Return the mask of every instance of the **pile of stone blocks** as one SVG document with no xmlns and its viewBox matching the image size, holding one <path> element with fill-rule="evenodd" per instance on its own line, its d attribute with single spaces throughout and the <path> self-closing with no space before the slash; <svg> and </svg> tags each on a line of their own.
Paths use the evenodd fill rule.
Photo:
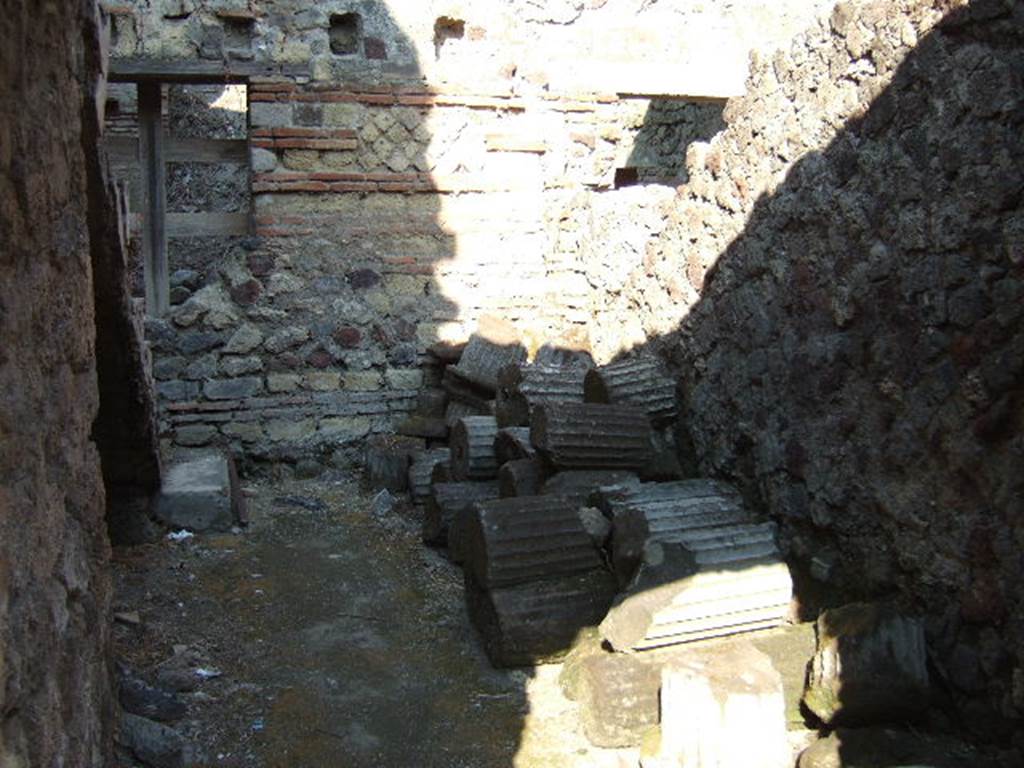
<svg viewBox="0 0 1024 768">
<path fill-rule="evenodd" d="M 507 327 L 493 324 L 461 346 L 436 346 L 417 414 L 401 427 L 427 447 L 402 459 L 412 500 L 422 513 L 424 543 L 443 549 L 463 570 L 468 611 L 492 664 L 503 668 L 563 661 L 563 691 L 578 704 L 583 731 L 596 747 L 640 749 L 642 767 L 733 765 L 779 768 L 793 764 L 795 751 L 791 732 L 807 734 L 807 710 L 826 724 L 872 723 L 912 715 L 916 705 L 928 700 L 919 623 L 888 612 L 826 613 L 818 624 L 819 648 L 815 656 L 812 625 L 791 625 L 793 581 L 777 544 L 774 525 L 755 516 L 735 487 L 717 480 L 684 477 L 665 427 L 676 419 L 675 384 L 657 359 L 637 356 L 599 368 L 585 355 L 544 348 L 531 359 Z M 844 663 L 868 672 L 854 683 L 831 674 Z"/>
<path fill-rule="evenodd" d="M 790 594 L 789 572 L 780 559 L 771 525 L 755 521 L 733 489 L 714 481 L 684 480 L 667 429 L 678 413 L 674 380 L 656 357 L 638 356 L 597 367 L 587 353 L 542 345 L 531 358 L 514 325 L 487 317 L 464 345 L 433 345 L 417 412 L 398 428 L 401 435 L 425 442 L 426 449 L 410 457 L 398 449 L 390 452 L 399 470 L 408 464 L 407 482 L 413 501 L 422 508 L 424 543 L 446 548 L 452 560 L 464 566 L 468 607 L 493 663 L 504 666 L 555 660 L 565 654 L 581 628 L 598 625 L 614 651 L 628 652 L 778 625 L 787 613 Z M 380 470 L 387 462 L 369 461 L 371 478 L 383 485 L 394 473 Z"/>
</svg>

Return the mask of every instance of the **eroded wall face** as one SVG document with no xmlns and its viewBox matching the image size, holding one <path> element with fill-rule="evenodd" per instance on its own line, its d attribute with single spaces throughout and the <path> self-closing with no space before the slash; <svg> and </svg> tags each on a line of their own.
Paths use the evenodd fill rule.
<svg viewBox="0 0 1024 768">
<path fill-rule="evenodd" d="M 108 555 L 99 460 L 89 434 L 98 405 L 94 345 L 95 339 L 88 222 L 86 165 L 82 142 L 83 98 L 94 89 L 98 69 L 85 41 L 94 39 L 93 3 L 68 1 L 42 4 L 23 0 L 5 0 L 0 6 L 0 225 L 0 685 L 0 761 L 5 766 L 102 765 L 113 721 L 106 654 L 110 586 L 105 567 Z"/>
<path fill-rule="evenodd" d="M 690 154 L 690 183 L 680 191 L 661 236 L 648 244 L 647 262 L 636 261 L 606 309 L 614 317 L 640 317 L 644 333 L 673 360 L 686 392 L 684 425 L 695 443 L 704 474 L 738 479 L 779 520 L 790 553 L 832 587 L 861 595 L 896 595 L 930 615 L 930 637 L 943 680 L 958 697 L 978 696 L 986 703 L 967 706 L 965 720 L 983 732 L 999 732 L 993 712 L 1018 721 L 1024 711 L 1022 559 L 1024 548 L 1024 144 L 1022 122 L 1024 17 L 1019 3 L 938 4 L 906 1 L 845 3 L 788 50 L 756 62 L 745 97 L 728 104 L 728 130 Z"/>
</svg>

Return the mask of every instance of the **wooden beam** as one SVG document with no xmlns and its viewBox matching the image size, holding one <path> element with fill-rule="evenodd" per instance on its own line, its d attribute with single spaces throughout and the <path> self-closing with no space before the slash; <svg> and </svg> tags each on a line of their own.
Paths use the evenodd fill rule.
<svg viewBox="0 0 1024 768">
<path fill-rule="evenodd" d="M 167 237 L 172 238 L 206 236 L 243 236 L 251 234 L 251 216 L 247 213 L 211 212 L 196 212 L 192 213 L 167 213 Z"/>
<path fill-rule="evenodd" d="M 247 165 L 249 160 L 248 143 L 246 139 L 230 140 L 199 138 L 186 138 L 164 137 L 164 162 L 195 162 L 202 163 Z M 132 136 L 111 136 L 103 140 L 112 162 L 116 165 L 129 165 L 138 162 L 138 141 Z"/>
<path fill-rule="evenodd" d="M 139 156 L 142 164 L 143 182 L 143 255 L 147 313 L 154 317 L 162 316 L 169 307 L 169 281 L 165 219 L 166 203 L 165 162 L 163 153 L 162 99 L 160 82 L 140 83 L 138 91 L 139 127 Z"/>
<path fill-rule="evenodd" d="M 252 77 L 272 77 L 309 78 L 311 74 L 309 64 L 282 64 L 267 62 L 252 62 L 234 61 L 224 62 L 149 58 L 145 57 L 119 57 L 111 59 L 109 81 L 115 82 L 227 83 L 245 82 Z"/>
</svg>

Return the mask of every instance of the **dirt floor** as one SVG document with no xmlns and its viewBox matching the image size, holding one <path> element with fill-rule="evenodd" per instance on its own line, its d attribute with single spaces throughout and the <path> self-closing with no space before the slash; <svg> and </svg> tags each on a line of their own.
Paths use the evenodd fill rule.
<svg viewBox="0 0 1024 768">
<path fill-rule="evenodd" d="M 246 486 L 252 524 L 237 534 L 204 535 L 115 551 L 116 643 L 120 661 L 148 682 L 194 689 L 180 693 L 188 708 L 184 717 L 169 724 L 198 745 L 198 765 L 279 768 L 430 766 L 449 768 L 600 767 L 636 764 L 636 755 L 592 748 L 579 731 L 574 704 L 563 697 L 557 683 L 559 665 L 512 671 L 494 671 L 481 651 L 465 610 L 460 571 L 438 552 L 422 546 L 417 512 L 403 501 L 392 508 L 362 490 L 354 477 L 330 481 L 257 482 Z"/>
</svg>

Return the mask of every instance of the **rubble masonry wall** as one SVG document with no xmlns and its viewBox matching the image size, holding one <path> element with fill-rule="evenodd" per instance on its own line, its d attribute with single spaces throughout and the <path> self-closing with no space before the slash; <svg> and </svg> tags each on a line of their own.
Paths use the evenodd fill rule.
<svg viewBox="0 0 1024 768">
<path fill-rule="evenodd" d="M 930 636 L 944 681 L 958 697 L 981 695 L 989 709 L 973 701 L 967 716 L 981 731 L 996 732 L 992 710 L 1012 719 L 1024 715 L 1024 593 L 1024 472 L 1024 243 L 1022 107 L 1022 8 L 1008 2 L 902 2 L 847 2 L 781 52 L 755 61 L 744 97 L 731 100 L 725 114 L 729 127 L 707 144 L 690 149 L 689 180 L 668 208 L 667 221 L 606 300 L 608 316 L 632 323 L 675 365 L 685 396 L 683 423 L 706 475 L 736 479 L 780 522 L 790 555 L 846 594 L 898 595 L 930 615 Z"/>
</svg>

